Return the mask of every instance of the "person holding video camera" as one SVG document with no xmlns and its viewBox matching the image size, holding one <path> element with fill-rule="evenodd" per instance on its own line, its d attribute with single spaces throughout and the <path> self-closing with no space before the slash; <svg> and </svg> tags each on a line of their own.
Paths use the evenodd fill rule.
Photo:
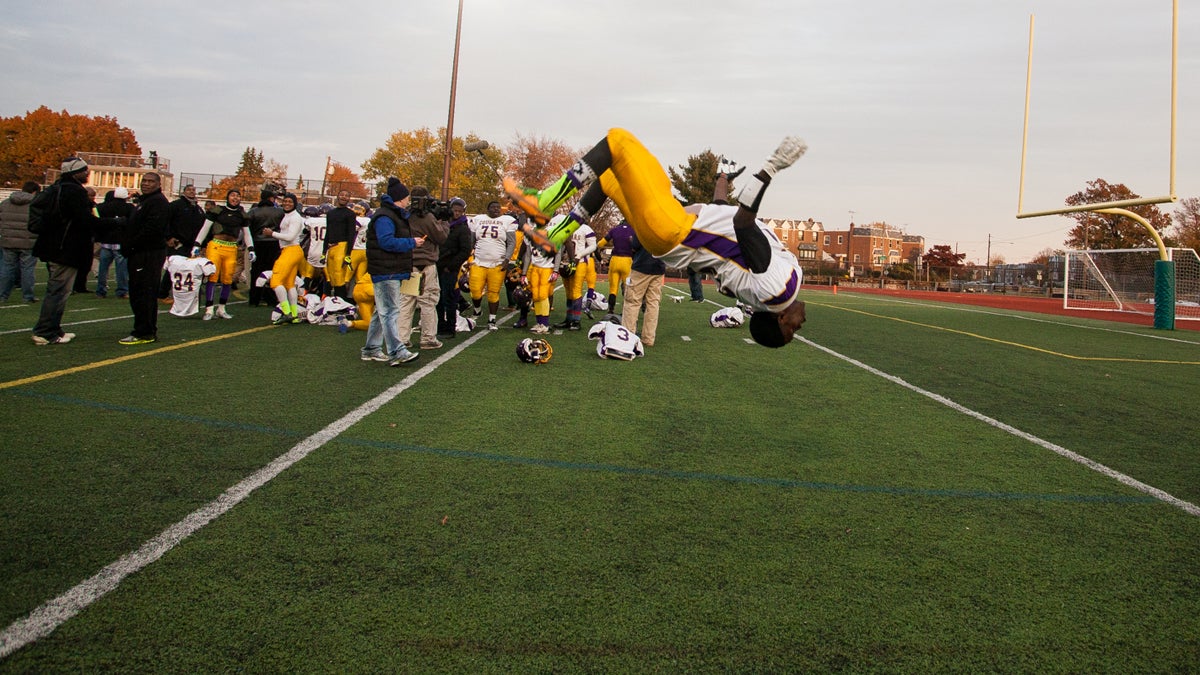
<svg viewBox="0 0 1200 675">
<path fill-rule="evenodd" d="M 426 243 L 412 251 L 413 276 L 420 275 L 422 279 L 420 295 L 414 296 L 405 294 L 401 296 L 399 326 L 401 339 L 407 343 L 411 334 L 414 311 L 420 306 L 420 349 L 438 349 L 444 345 L 436 337 L 438 320 L 436 310 L 440 295 L 437 267 L 441 244 L 447 239 L 450 208 L 448 203 L 434 200 L 425 186 L 415 186 L 411 189 L 409 209 L 410 213 L 409 224 L 413 237 L 426 237 Z"/>
</svg>

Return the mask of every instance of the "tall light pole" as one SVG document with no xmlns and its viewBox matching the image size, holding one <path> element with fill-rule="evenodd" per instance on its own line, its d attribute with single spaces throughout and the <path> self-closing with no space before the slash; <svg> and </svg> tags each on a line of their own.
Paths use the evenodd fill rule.
<svg viewBox="0 0 1200 675">
<path fill-rule="evenodd" d="M 458 66 L 462 19 L 463 0 L 459 0 L 451 82 L 448 119 L 444 144 L 444 164 L 441 191 L 441 200 L 446 201 L 449 197 L 449 186 L 450 180 L 454 114 L 455 108 Z"/>
</svg>

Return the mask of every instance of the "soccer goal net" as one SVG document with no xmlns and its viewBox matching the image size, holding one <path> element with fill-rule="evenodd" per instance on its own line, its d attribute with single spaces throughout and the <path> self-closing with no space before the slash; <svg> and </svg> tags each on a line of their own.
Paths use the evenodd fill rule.
<svg viewBox="0 0 1200 675">
<path fill-rule="evenodd" d="M 1117 311 L 1151 315 L 1155 314 L 1155 263 L 1162 258 L 1157 248 L 1140 249 L 1086 250 L 1068 251 L 1066 257 L 1064 308 L 1106 311 Z M 1200 256 L 1191 248 L 1167 248 L 1168 257 L 1174 264 L 1175 315 L 1177 319 L 1200 320 Z"/>
</svg>

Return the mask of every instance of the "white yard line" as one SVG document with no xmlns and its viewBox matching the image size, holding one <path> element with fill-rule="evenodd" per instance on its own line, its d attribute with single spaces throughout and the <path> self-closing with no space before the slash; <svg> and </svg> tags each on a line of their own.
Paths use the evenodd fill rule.
<svg viewBox="0 0 1200 675">
<path fill-rule="evenodd" d="M 1200 506 L 1191 503 L 1173 496 L 1162 490 L 1149 485 L 1063 447 L 1028 433 L 961 405 L 947 398 L 916 386 L 896 376 L 888 374 L 873 367 L 797 335 L 797 340 L 866 371 L 933 400 L 954 410 L 983 422 L 991 426 L 1041 447 L 1130 487 L 1178 508 L 1194 516 L 1200 516 Z"/>
<path fill-rule="evenodd" d="M 185 539 L 247 498 L 251 493 L 389 402 L 459 353 L 490 332 L 482 330 L 412 373 L 399 382 L 299 443 L 264 467 L 228 489 L 222 494 L 146 542 L 137 550 L 127 554 L 61 595 L 43 604 L 24 618 L 13 623 L 0 634 L 0 660 L 27 645 L 50 634 L 65 622 L 114 589 L 128 576 L 156 561 Z"/>
</svg>

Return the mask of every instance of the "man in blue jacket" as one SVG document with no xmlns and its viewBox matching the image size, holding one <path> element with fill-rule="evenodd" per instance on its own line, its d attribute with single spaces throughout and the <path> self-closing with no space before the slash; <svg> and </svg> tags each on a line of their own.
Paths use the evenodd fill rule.
<svg viewBox="0 0 1200 675">
<path fill-rule="evenodd" d="M 399 334 L 398 324 L 400 311 L 401 282 L 411 277 L 413 266 L 412 249 L 425 243 L 425 237 L 412 238 L 406 208 L 410 200 L 409 189 L 397 178 L 390 176 L 385 194 L 380 196 L 380 206 L 374 213 L 368 225 L 366 241 L 367 269 L 374 287 L 375 307 L 361 356 L 364 361 L 385 361 L 390 366 L 396 366 L 416 360 L 420 354 L 404 348 L 404 341 Z"/>
</svg>

